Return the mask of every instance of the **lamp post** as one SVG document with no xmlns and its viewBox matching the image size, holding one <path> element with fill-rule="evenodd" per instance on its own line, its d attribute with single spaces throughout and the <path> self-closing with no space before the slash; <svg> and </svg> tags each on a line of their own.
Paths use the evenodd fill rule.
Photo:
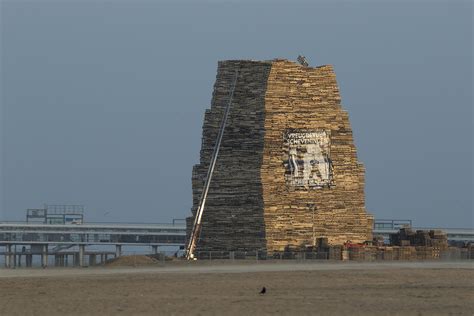
<svg viewBox="0 0 474 316">
<path fill-rule="evenodd" d="M 307 204 L 308 208 L 312 210 L 312 231 L 313 247 L 317 246 L 316 245 L 315 228 L 315 214 L 316 204 L 312 203 L 309 203 Z"/>
</svg>

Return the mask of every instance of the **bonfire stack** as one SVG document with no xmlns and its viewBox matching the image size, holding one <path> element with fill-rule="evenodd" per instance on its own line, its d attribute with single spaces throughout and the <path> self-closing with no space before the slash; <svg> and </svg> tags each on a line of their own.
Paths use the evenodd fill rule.
<svg viewBox="0 0 474 316">
<path fill-rule="evenodd" d="M 342 109 L 335 74 L 331 66 L 307 67 L 285 60 L 261 61 L 238 61 L 219 61 L 211 108 L 205 113 L 200 161 L 192 170 L 193 200 L 192 216 L 187 219 L 188 233 L 191 229 L 201 195 L 225 108 L 229 101 L 232 83 L 237 78 L 233 99 L 206 205 L 202 220 L 202 230 L 196 250 L 264 250 L 270 253 L 290 249 L 299 250 L 314 243 L 317 238 L 326 237 L 329 245 L 340 245 L 349 240 L 356 243 L 372 240 L 372 216 L 368 215 L 365 208 L 364 187 L 364 168 L 358 160 L 347 113 Z"/>
</svg>

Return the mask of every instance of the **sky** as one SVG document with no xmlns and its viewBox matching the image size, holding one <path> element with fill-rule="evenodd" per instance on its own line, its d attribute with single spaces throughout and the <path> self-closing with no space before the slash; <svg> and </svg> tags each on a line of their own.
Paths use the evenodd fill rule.
<svg viewBox="0 0 474 316">
<path fill-rule="evenodd" d="M 417 227 L 473 227 L 473 66 L 472 1 L 309 1 L 91 1 L 84 0 L 44 1 L 0 0 L 1 20 L 0 187 L 0 220 L 24 220 L 26 208 L 39 208 L 45 204 L 84 204 L 86 221 L 131 222 L 166 222 L 190 216 L 192 166 L 198 163 L 204 112 L 210 105 L 218 60 L 235 59 L 267 60 L 277 58 L 295 60 L 299 53 L 305 55 L 312 66 L 334 64 L 344 107 L 349 113 L 359 157 L 366 167 L 366 206 L 376 219 L 411 219 Z"/>
</svg>

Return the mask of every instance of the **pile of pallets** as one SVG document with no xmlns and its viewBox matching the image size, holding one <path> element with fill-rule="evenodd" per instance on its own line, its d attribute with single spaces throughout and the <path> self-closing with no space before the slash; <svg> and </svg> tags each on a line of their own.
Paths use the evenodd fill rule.
<svg viewBox="0 0 474 316">
<path fill-rule="evenodd" d="M 390 241 L 391 245 L 402 246 L 413 246 L 428 247 L 432 247 L 440 249 L 444 249 L 448 247 L 447 235 L 440 230 L 417 230 L 416 232 L 409 228 L 402 228 L 396 233 L 390 235 Z"/>
<path fill-rule="evenodd" d="M 448 247 L 447 235 L 443 232 L 440 230 L 430 230 L 429 234 L 430 238 L 430 242 L 431 246 L 441 249 L 444 249 Z"/>
<path fill-rule="evenodd" d="M 349 258 L 350 260 L 361 261 L 373 261 L 377 259 L 377 248 L 372 246 L 362 247 L 357 247 L 359 246 L 355 247 L 351 247 L 348 249 L 349 253 Z"/>
<path fill-rule="evenodd" d="M 237 60 L 219 62 L 217 75 L 210 109 L 205 112 L 199 165 L 194 166 L 192 176 L 193 198 L 192 215 L 196 213 L 225 108 L 229 101 L 231 87 L 237 74 L 237 79 L 230 111 L 202 219 L 202 229 L 196 251 L 224 250 L 228 251 L 264 249 L 270 253 L 283 251 L 287 249 L 301 250 L 308 244 L 312 244 L 315 238 L 326 237 L 331 245 L 342 245 L 345 241 L 362 242 L 372 239 L 373 217 L 366 213 L 364 191 L 364 167 L 358 160 L 347 112 L 341 108 L 339 90 L 332 66 L 307 67 L 285 60 L 261 61 L 248 61 Z M 325 162 L 330 163 L 330 176 L 326 186 L 297 185 L 288 180 L 289 145 L 285 140 L 285 135 L 290 130 L 297 133 L 326 133 L 330 142 Z M 317 173 L 318 167 L 301 164 L 307 172 Z M 189 234 L 194 217 L 188 217 L 187 222 Z M 302 156 L 307 152 L 302 145 Z"/>
<path fill-rule="evenodd" d="M 329 247 L 328 253 L 329 253 L 328 259 L 331 260 L 342 260 L 342 256 L 343 246 L 338 246 L 337 245 Z"/>
<path fill-rule="evenodd" d="M 199 203 L 214 147 L 221 124 L 224 110 L 229 102 L 231 87 L 237 75 L 236 84 L 228 118 L 202 218 L 202 228 L 196 251 L 244 251 L 265 249 L 265 227 L 263 213 L 262 187 L 260 177 L 261 155 L 263 149 L 264 101 L 266 82 L 271 66 L 271 62 L 233 61 L 219 62 L 217 75 L 210 109 L 205 112 L 199 164 L 194 166 L 192 176 L 193 200 L 192 212 L 194 217 Z M 187 220 L 188 235 L 192 226 L 193 218 Z"/>
<path fill-rule="evenodd" d="M 401 247 L 395 246 L 393 248 L 393 260 L 415 260 L 416 258 L 416 251 L 415 247 L 411 246 L 405 246 Z"/>
<path fill-rule="evenodd" d="M 341 106 L 338 86 L 332 66 L 323 66 L 314 68 L 306 67 L 284 60 L 274 60 L 269 74 L 265 99 L 265 128 L 263 157 L 261 170 L 267 243 L 269 251 L 281 249 L 288 244 L 297 247 L 311 241 L 313 233 L 318 237 L 327 237 L 330 245 L 341 245 L 349 240 L 356 243 L 371 240 L 372 218 L 366 213 L 364 198 L 364 168 L 358 160 L 347 113 Z M 285 134 L 288 130 L 301 134 L 318 131 L 329 135 L 330 143 L 330 157 L 332 164 L 332 179 L 328 185 L 320 188 L 293 184 L 287 181 L 289 170 L 285 163 L 290 157 L 290 147 L 285 141 Z"/>
<path fill-rule="evenodd" d="M 394 260 L 394 251 L 392 247 L 377 247 L 376 258 L 378 260 L 386 260 L 391 261 L 389 260 Z"/>
</svg>

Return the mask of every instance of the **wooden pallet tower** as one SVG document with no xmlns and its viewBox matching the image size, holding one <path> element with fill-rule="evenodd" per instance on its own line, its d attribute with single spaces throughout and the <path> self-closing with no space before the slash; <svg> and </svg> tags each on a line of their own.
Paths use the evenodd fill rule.
<svg viewBox="0 0 474 316">
<path fill-rule="evenodd" d="M 206 110 L 204 119 L 200 163 L 194 166 L 192 176 L 193 198 L 192 216 L 187 218 L 188 242 L 188 253 L 193 240 L 193 252 L 206 251 L 247 251 L 262 250 L 270 253 L 287 249 L 301 249 L 315 244 L 318 238 L 325 237 L 332 245 L 341 244 L 349 240 L 355 243 L 372 239 L 373 217 L 366 212 L 364 192 L 364 166 L 358 161 L 347 112 L 341 108 L 339 91 L 332 65 L 310 67 L 286 60 L 277 59 L 270 61 L 229 60 L 219 62 L 210 111 Z"/>
</svg>

